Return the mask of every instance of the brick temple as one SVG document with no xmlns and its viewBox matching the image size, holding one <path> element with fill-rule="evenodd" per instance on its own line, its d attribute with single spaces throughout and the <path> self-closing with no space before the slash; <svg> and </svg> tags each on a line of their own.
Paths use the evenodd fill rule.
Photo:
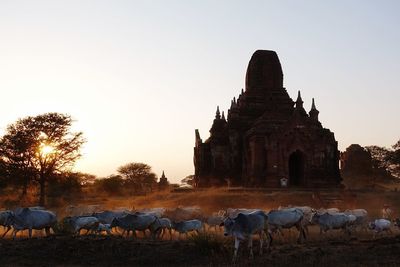
<svg viewBox="0 0 400 267">
<path fill-rule="evenodd" d="M 283 74 L 280 62 L 276 52 L 265 50 L 258 50 L 252 56 L 247 69 L 245 84 L 245 88 L 237 98 L 233 98 L 227 116 L 217 108 L 216 114 L 210 130 L 210 137 L 203 142 L 197 129 L 195 132 L 194 163 L 195 171 L 195 186 L 200 187 L 231 185 L 253 187 L 280 187 L 283 178 L 287 179 L 288 187 L 337 187 L 341 181 L 339 169 L 339 156 L 338 145 L 333 132 L 323 127 L 318 118 L 318 112 L 313 98 L 311 110 L 307 113 L 303 106 L 303 102 L 299 91 L 295 102 L 291 99 L 283 85 Z"/>
</svg>

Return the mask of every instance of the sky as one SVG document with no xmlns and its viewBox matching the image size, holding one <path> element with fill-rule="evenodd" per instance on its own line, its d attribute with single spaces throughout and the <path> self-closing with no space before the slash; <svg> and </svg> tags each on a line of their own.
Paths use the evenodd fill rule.
<svg viewBox="0 0 400 267">
<path fill-rule="evenodd" d="M 226 112 L 233 97 L 237 97 L 244 85 L 246 68 L 252 54 L 258 49 L 274 50 L 278 53 L 284 73 L 284 84 L 290 96 L 295 99 L 300 89 L 306 110 L 310 108 L 314 96 L 322 125 L 334 132 L 341 151 L 351 144 L 390 146 L 400 139 L 400 89 L 400 1 L 280 1 L 198 1 L 190 0 L 172 1 L 114 1 L 62 0 L 36 1 L 0 0 L 0 134 L 4 133 L 7 126 L 20 118 L 51 112 L 67 113 L 75 119 L 73 131 L 82 131 L 87 141 L 82 150 L 83 155 L 74 169 L 102 177 L 115 174 L 118 167 L 129 162 L 143 162 L 149 164 L 158 176 L 164 170 L 170 181 L 178 182 L 186 176 L 194 173 L 193 163 L 194 131 L 198 129 L 203 140 L 207 139 L 217 105 Z"/>
</svg>

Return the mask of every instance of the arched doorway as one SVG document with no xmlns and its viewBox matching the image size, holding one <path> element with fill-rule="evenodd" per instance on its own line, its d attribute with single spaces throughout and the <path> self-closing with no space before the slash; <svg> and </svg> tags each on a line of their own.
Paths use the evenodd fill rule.
<svg viewBox="0 0 400 267">
<path fill-rule="evenodd" d="M 294 186 L 300 186 L 304 184 L 304 172 L 305 158 L 304 154 L 299 150 L 294 151 L 289 157 L 289 185 Z"/>
</svg>

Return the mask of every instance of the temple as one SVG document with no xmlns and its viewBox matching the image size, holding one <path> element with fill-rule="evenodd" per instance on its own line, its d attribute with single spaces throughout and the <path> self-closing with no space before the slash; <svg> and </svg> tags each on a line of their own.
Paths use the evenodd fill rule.
<svg viewBox="0 0 400 267">
<path fill-rule="evenodd" d="M 288 179 L 288 187 L 334 187 L 339 185 L 341 181 L 339 169 L 339 156 L 338 145 L 333 133 L 329 129 L 323 128 L 318 118 L 318 112 L 313 98 L 311 110 L 307 113 L 303 106 L 303 102 L 299 91 L 295 102 L 291 99 L 283 85 L 283 74 L 280 62 L 275 51 L 258 50 L 252 56 L 247 69 L 245 85 L 237 99 L 233 98 L 227 116 L 217 108 L 216 114 L 210 130 L 210 137 L 203 142 L 197 129 L 195 132 L 194 163 L 195 171 L 195 186 L 200 187 L 230 185 L 252 187 L 280 187 L 282 178 Z"/>
</svg>

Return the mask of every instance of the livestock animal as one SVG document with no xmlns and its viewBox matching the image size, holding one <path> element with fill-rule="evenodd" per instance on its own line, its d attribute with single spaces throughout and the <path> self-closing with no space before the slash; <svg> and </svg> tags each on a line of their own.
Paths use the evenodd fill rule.
<svg viewBox="0 0 400 267">
<path fill-rule="evenodd" d="M 325 233 L 329 230 L 336 229 L 340 229 L 349 235 L 351 234 L 349 227 L 351 224 L 351 222 L 355 220 L 354 216 L 349 216 L 343 213 L 334 213 L 332 214 L 328 212 L 321 214 L 317 212 L 312 216 L 312 220 L 311 220 L 313 224 L 318 224 L 320 228 L 320 234 Z"/>
<path fill-rule="evenodd" d="M 13 216 L 13 211 L 7 210 L 5 211 L 0 211 L 0 225 L 4 227 L 7 230 L 3 233 L 2 238 L 10 231 L 12 227 L 11 226 L 11 216 Z"/>
<path fill-rule="evenodd" d="M 159 230 L 159 234 L 158 236 L 159 238 L 163 238 L 164 235 L 167 230 L 169 231 L 170 240 L 172 240 L 172 223 L 170 219 L 166 218 L 158 218 L 161 230 L 160 232 Z"/>
<path fill-rule="evenodd" d="M 299 233 L 298 242 L 301 243 L 306 239 L 306 234 L 303 225 L 303 219 L 304 215 L 301 209 L 295 208 L 290 208 L 282 210 L 272 210 L 267 214 L 268 218 L 268 222 L 269 230 L 268 234 L 270 238 L 270 243 L 272 243 L 272 233 L 278 231 L 282 234 L 282 229 L 289 229 L 295 226 Z"/>
<path fill-rule="evenodd" d="M 124 216 L 128 214 L 126 211 L 104 211 L 100 212 L 96 212 L 92 214 L 92 216 L 98 218 L 99 222 L 103 224 L 111 224 L 112 220 L 115 218 L 123 217 Z"/>
<path fill-rule="evenodd" d="M 237 217 L 239 213 L 245 214 L 249 214 L 256 211 L 261 211 L 260 209 L 256 209 L 238 208 L 228 208 L 225 212 L 225 214 L 224 215 L 231 218 L 235 218 Z"/>
<path fill-rule="evenodd" d="M 141 209 L 136 211 L 138 212 L 146 214 L 153 215 L 159 218 L 161 218 L 164 214 L 166 210 L 166 208 L 148 208 L 144 209 Z"/>
<path fill-rule="evenodd" d="M 384 232 L 386 232 L 392 234 L 391 227 L 391 223 L 389 220 L 385 219 L 377 219 L 374 221 L 369 223 L 368 226 L 369 229 L 373 230 L 373 237 L 375 240 L 376 234 L 380 234 Z"/>
<path fill-rule="evenodd" d="M 355 222 L 352 225 L 356 231 L 358 227 L 364 230 L 367 230 L 368 226 L 368 212 L 364 209 L 354 209 L 352 210 L 348 210 L 344 211 L 344 214 L 349 215 L 354 215 L 356 218 Z"/>
<path fill-rule="evenodd" d="M 102 234 L 100 233 L 105 232 L 109 235 L 113 234 L 111 232 L 111 226 L 110 224 L 106 224 L 100 223 L 99 222 L 98 227 L 96 231 L 97 234 Z"/>
<path fill-rule="evenodd" d="M 195 219 L 200 220 L 204 220 L 204 216 L 202 210 L 198 207 L 177 207 L 179 208 L 172 209 L 168 209 L 164 212 L 163 216 L 168 218 L 176 222 Z"/>
<path fill-rule="evenodd" d="M 71 217 L 68 217 L 64 218 L 65 223 L 66 223 L 71 226 L 74 234 L 76 235 L 80 235 L 81 230 L 86 230 L 86 234 L 92 233 L 97 231 L 99 227 L 100 222 L 99 219 L 93 216 L 75 216 Z"/>
<path fill-rule="evenodd" d="M 9 219 L 10 224 L 13 228 L 13 238 L 15 238 L 17 233 L 22 230 L 29 230 L 29 238 L 33 237 L 32 236 L 32 230 L 41 230 L 45 229 L 46 235 L 50 235 L 50 229 L 53 228 L 53 232 L 55 226 L 57 222 L 57 218 L 55 214 L 51 211 L 38 209 L 22 208 L 18 214 L 12 213 Z"/>
<path fill-rule="evenodd" d="M 198 234 L 201 229 L 202 229 L 203 225 L 203 223 L 199 220 L 196 219 L 192 220 L 177 222 L 172 222 L 172 228 L 179 233 L 178 239 L 179 238 L 180 240 L 181 234 L 185 234 L 187 238 L 189 232 L 196 231 Z"/>
<path fill-rule="evenodd" d="M 297 209 L 301 210 L 303 213 L 302 225 L 307 235 L 308 233 L 309 235 L 309 230 L 308 228 L 311 224 L 311 219 L 313 215 L 313 208 L 312 208 L 308 206 L 293 206 L 295 207 L 289 206 L 291 207 L 280 207 L 277 209 L 282 210 L 286 210 L 294 208 Z"/>
<path fill-rule="evenodd" d="M 262 254 L 265 232 L 268 231 L 267 215 L 261 211 L 257 211 L 247 214 L 239 213 L 236 218 L 227 217 L 221 225 L 224 226 L 224 236 L 233 236 L 235 240 L 234 249 L 233 262 L 235 262 L 240 244 L 241 241 L 248 240 L 248 246 L 250 250 L 250 258 L 254 258 L 253 251 L 253 235 L 258 234 L 260 238 L 260 244 L 259 253 Z"/>
<path fill-rule="evenodd" d="M 118 227 L 122 228 L 123 230 L 127 232 L 127 238 L 132 230 L 133 237 L 137 238 L 136 237 L 136 230 L 141 231 L 145 231 L 146 229 L 150 229 L 153 240 L 161 229 L 161 226 L 157 217 L 153 215 L 136 213 L 134 214 L 128 214 L 122 217 L 114 218 L 111 224 L 111 228 Z"/>
<path fill-rule="evenodd" d="M 333 214 L 338 213 L 341 211 L 337 208 L 332 208 L 324 209 L 326 208 L 321 208 L 315 212 L 317 212 L 317 213 L 321 215 L 325 213 Z"/>
<path fill-rule="evenodd" d="M 209 229 L 212 227 L 214 227 L 214 230 L 217 231 L 217 227 L 219 227 L 222 222 L 223 222 L 224 218 L 223 212 L 219 211 L 218 213 L 214 213 L 206 219 L 206 224 L 208 225 Z"/>
</svg>

